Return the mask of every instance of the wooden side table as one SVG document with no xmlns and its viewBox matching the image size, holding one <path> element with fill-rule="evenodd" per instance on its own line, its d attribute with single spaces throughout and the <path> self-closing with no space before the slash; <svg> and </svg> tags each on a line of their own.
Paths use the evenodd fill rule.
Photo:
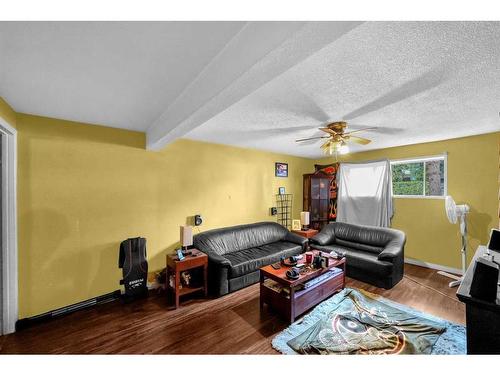
<svg viewBox="0 0 500 375">
<path fill-rule="evenodd" d="M 314 236 L 318 233 L 318 230 L 313 229 L 310 229 L 306 230 L 292 230 L 292 232 L 299 235 L 309 239 L 310 238 Z"/>
<path fill-rule="evenodd" d="M 166 273 L 167 295 L 168 298 L 168 292 L 173 292 L 175 300 L 175 308 L 179 308 L 179 300 L 180 296 L 189 294 L 200 291 L 204 291 L 205 298 L 208 291 L 207 286 L 208 256 L 204 253 L 196 249 L 190 249 L 193 255 L 188 255 L 181 261 L 179 261 L 176 254 L 168 254 L 166 260 Z M 181 283 L 181 272 L 195 269 L 198 268 L 203 268 L 203 279 L 200 284 L 196 284 L 188 287 L 184 286 L 180 289 Z M 174 288 L 170 287 L 170 275 L 174 275 Z"/>
</svg>

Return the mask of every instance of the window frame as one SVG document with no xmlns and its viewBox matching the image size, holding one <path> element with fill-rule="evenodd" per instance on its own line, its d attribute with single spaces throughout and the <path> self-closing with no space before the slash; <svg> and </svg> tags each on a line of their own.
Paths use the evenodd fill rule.
<svg viewBox="0 0 500 375">
<path fill-rule="evenodd" d="M 391 173 L 391 184 L 393 196 L 395 198 L 423 199 L 444 199 L 448 194 L 448 165 L 447 167 L 448 159 L 448 154 L 446 151 L 445 153 L 436 155 L 422 157 L 418 157 L 395 159 L 390 159 Z M 398 195 L 394 194 L 392 176 L 392 166 L 399 164 L 416 163 L 432 161 L 438 160 L 444 160 L 444 177 L 443 196 L 435 196 L 437 195 L 429 196 L 425 195 L 425 179 L 424 180 L 423 195 Z M 424 165 L 424 178 L 425 178 L 425 163 Z"/>
</svg>

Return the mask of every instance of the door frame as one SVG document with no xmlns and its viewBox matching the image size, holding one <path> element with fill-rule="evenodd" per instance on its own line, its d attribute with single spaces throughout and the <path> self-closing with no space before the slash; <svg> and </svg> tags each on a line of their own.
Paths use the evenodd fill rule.
<svg viewBox="0 0 500 375">
<path fill-rule="evenodd" d="M 1 214 L 2 224 L 2 293 L 3 301 L 2 322 L 3 334 L 15 332 L 15 325 L 18 319 L 18 259 L 17 236 L 17 130 L 4 119 L 0 115 L 0 130 L 2 142 L 1 153 L 2 151 L 2 183 L 1 190 L 2 210 Z"/>
</svg>

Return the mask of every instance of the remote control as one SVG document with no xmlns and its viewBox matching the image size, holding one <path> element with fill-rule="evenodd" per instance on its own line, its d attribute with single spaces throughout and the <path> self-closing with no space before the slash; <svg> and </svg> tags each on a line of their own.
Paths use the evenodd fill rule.
<svg viewBox="0 0 500 375">
<path fill-rule="evenodd" d="M 281 267 L 280 263 L 275 263 L 271 265 L 273 268 L 277 270 L 281 268 Z"/>
</svg>

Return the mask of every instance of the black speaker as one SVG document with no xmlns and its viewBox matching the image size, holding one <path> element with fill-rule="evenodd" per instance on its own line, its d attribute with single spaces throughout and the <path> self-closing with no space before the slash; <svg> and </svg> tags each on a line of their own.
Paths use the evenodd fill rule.
<svg viewBox="0 0 500 375">
<path fill-rule="evenodd" d="M 130 302 L 136 298 L 144 297 L 148 296 L 147 283 L 148 267 L 146 249 L 146 238 L 136 237 L 138 238 L 130 238 L 120 243 L 119 256 L 118 266 L 122 269 L 123 279 L 119 282 L 125 287 L 125 291 L 123 298 L 125 302 Z"/>
<path fill-rule="evenodd" d="M 480 257 L 476 260 L 475 267 L 470 289 L 470 294 L 472 297 L 486 301 L 494 302 L 497 297 L 497 290 L 499 278 L 499 265 L 496 263 Z"/>
<path fill-rule="evenodd" d="M 194 222 L 195 226 L 198 226 L 202 224 L 203 222 L 201 215 L 195 215 L 194 218 Z"/>
<path fill-rule="evenodd" d="M 490 239 L 487 247 L 488 249 L 489 250 L 500 251 L 500 230 L 498 229 L 492 228 L 494 229 L 491 229 Z"/>
</svg>

